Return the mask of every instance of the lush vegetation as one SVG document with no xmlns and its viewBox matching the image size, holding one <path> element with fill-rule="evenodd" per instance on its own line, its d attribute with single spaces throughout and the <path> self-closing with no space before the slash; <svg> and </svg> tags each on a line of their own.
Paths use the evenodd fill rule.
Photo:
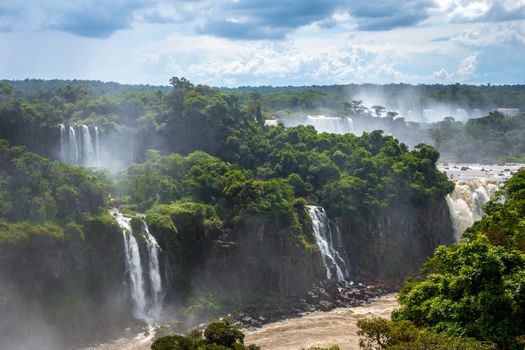
<svg viewBox="0 0 525 350">
<path fill-rule="evenodd" d="M 97 83 L 53 82 L 49 91 L 35 92 L 41 88 L 38 81 L 0 85 L 0 137 L 10 141 L 0 141 L 0 257 L 5 279 L 12 280 L 32 298 L 48 306 L 54 323 L 67 324 L 66 313 L 83 318 L 91 307 L 111 304 L 106 292 L 115 296 L 125 270 L 121 233 L 114 220 L 107 212 L 109 192 L 123 211 L 146 213 L 146 220 L 171 265 L 166 301 L 186 305 L 196 298 L 206 312 L 227 294 L 240 305 L 250 296 L 302 294 L 325 275 L 305 204 L 320 204 L 327 210 L 334 228 L 340 229 L 358 278 L 394 284 L 434 250 L 435 243 L 449 243 L 453 233 L 444 198 L 454 186 L 435 166 L 441 154 L 435 148 L 422 144 L 407 145 L 377 129 L 359 136 L 318 133 L 311 125 L 291 128 L 264 126 L 264 119 L 277 108 L 318 108 L 316 100 L 326 97 L 326 106 L 350 115 L 357 121 L 388 125 L 400 132 L 424 131 L 419 125 L 406 123 L 392 114 L 382 117 L 380 105 L 373 108 L 375 116 L 358 101 L 347 101 L 339 87 L 301 91 L 279 91 L 280 97 L 264 91 L 236 91 L 232 93 L 173 77 L 170 90 L 145 87 L 131 91 Z M 396 315 L 396 320 L 410 320 L 412 327 L 424 327 L 431 333 L 417 332 L 408 342 L 453 343 L 464 337 L 473 338 L 471 348 L 476 348 L 476 340 L 488 340 L 502 347 L 515 345 L 523 317 L 523 255 L 511 249 L 523 249 L 523 192 L 519 176 L 507 185 L 506 204 L 494 203 L 487 209 L 490 215 L 469 232 L 470 242 L 448 248 L 440 248 L 427 266 L 434 272 L 424 281 L 408 284 L 402 294 L 403 307 Z M 106 173 L 55 162 L 30 152 L 18 145 L 55 159 L 60 141 L 58 124 L 82 123 L 101 127 L 101 137 L 122 134 L 126 148 L 132 140 L 135 162 L 117 174 L 114 185 Z M 522 155 L 519 138 L 522 119 L 493 115 L 462 126 L 449 119 L 428 129 L 443 149 L 464 140 L 478 139 L 487 128 L 498 141 L 493 144 L 480 140 L 489 157 Z M 242 339 L 231 324 L 217 323 L 204 335 L 164 338 L 156 343 L 166 349 L 176 348 L 243 349 Z M 424 96 L 449 93 L 439 87 L 429 87 Z M 505 150 L 486 151 L 506 137 Z M 502 89 L 472 89 L 478 92 L 500 94 Z M 521 94 L 521 87 L 504 88 L 505 93 Z M 91 300 L 80 311 L 73 306 L 85 299 Z M 471 88 L 459 86 L 456 97 Z M 34 257 L 20 262 L 20 256 Z M 44 263 L 36 268 L 42 255 Z M 224 334 L 234 335 L 223 341 Z"/>
<path fill-rule="evenodd" d="M 391 322 L 374 320 L 361 323 L 361 333 L 366 336 L 364 342 L 370 348 L 394 348 L 404 342 L 419 342 L 422 334 L 426 337 L 430 334 L 438 340 L 442 338 L 445 345 L 450 339 L 461 338 L 471 338 L 502 349 L 522 349 L 525 336 L 525 256 L 523 252 L 523 243 L 525 199 L 525 170 L 521 170 L 507 183 L 497 199 L 487 207 L 487 216 L 466 231 L 467 238 L 464 242 L 447 247 L 439 247 L 426 264 L 427 275 L 422 279 L 408 282 L 401 292 L 399 298 L 401 308 L 395 311 Z M 464 341 L 470 346 L 464 348 L 482 348 L 481 344 Z M 418 348 L 416 345 L 401 348 Z"/>
<path fill-rule="evenodd" d="M 211 322 L 203 332 L 199 330 L 195 330 L 186 336 L 166 336 L 155 340 L 151 347 L 152 350 L 226 350 L 230 349 L 239 350 L 257 350 L 260 348 L 255 345 L 244 345 L 244 333 L 235 325 L 233 320 L 227 318 L 223 320 Z"/>
<path fill-rule="evenodd" d="M 485 117 L 470 120 L 465 123 L 458 122 L 449 116 L 442 121 L 430 125 L 429 132 L 433 142 L 443 155 L 442 160 L 447 161 L 472 162 L 488 163 L 525 162 L 525 113 L 511 118 L 496 111 Z"/>
</svg>

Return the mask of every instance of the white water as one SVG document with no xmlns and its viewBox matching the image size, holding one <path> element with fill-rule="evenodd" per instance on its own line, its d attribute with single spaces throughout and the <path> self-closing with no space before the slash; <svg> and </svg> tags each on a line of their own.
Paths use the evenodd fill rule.
<svg viewBox="0 0 525 350">
<path fill-rule="evenodd" d="M 473 225 L 475 221 L 480 221 L 484 213 L 483 208 L 494 195 L 498 189 L 497 181 L 484 179 L 475 179 L 466 181 L 457 180 L 455 188 L 452 194 L 447 195 L 446 199 L 451 215 L 452 222 L 454 227 L 456 241 L 459 242 L 461 239 L 464 231 L 469 227 Z"/>
<path fill-rule="evenodd" d="M 101 165 L 100 162 L 100 158 L 101 151 L 100 147 L 99 134 L 99 130 L 97 126 L 94 127 L 95 131 L 95 153 L 96 161 L 95 166 L 98 167 Z"/>
<path fill-rule="evenodd" d="M 324 132 L 340 134 L 349 133 L 355 133 L 354 129 L 353 120 L 348 117 L 330 117 L 322 115 L 307 115 L 309 116 L 295 117 L 288 117 L 282 120 L 286 127 L 291 127 L 301 125 L 312 125 L 319 132 Z"/>
<path fill-rule="evenodd" d="M 148 266 L 147 277 L 149 281 L 149 286 L 145 283 L 139 247 L 137 240 L 130 224 L 131 219 L 126 217 L 120 212 L 116 210 L 110 211 L 115 217 L 119 225 L 122 229 L 127 272 L 130 283 L 130 292 L 134 308 L 134 316 L 139 319 L 156 320 L 160 317 L 162 310 L 162 303 L 165 292 L 164 292 L 160 270 L 159 252 L 161 251 L 158 243 L 154 236 L 150 233 L 147 223 L 142 219 L 142 224 L 143 230 L 139 233 L 145 239 L 147 246 L 147 256 Z"/>
<path fill-rule="evenodd" d="M 60 151 L 60 156 L 62 161 L 66 161 L 68 154 L 67 149 L 68 151 L 67 137 L 67 133 L 66 128 L 64 124 L 60 124 L 60 147 L 61 147 Z"/>
<path fill-rule="evenodd" d="M 335 276 L 339 282 L 348 280 L 350 276 L 345 260 L 334 247 L 334 242 L 328 219 L 324 210 L 322 207 L 308 205 L 306 208 L 312 220 L 312 225 L 316 241 L 321 253 L 322 260 L 325 267 L 328 279 L 332 279 L 332 271 L 335 270 Z M 340 247 L 342 248 L 342 243 Z"/>
<path fill-rule="evenodd" d="M 147 223 L 142 219 L 143 228 L 148 245 L 149 261 L 149 276 L 151 285 L 152 303 L 151 307 L 149 311 L 149 315 L 154 318 L 158 318 L 162 310 L 162 300 L 164 295 L 163 291 L 162 282 L 160 271 L 159 255 L 160 247 L 155 238 L 150 232 Z"/>
<path fill-rule="evenodd" d="M 60 160 L 78 166 L 100 166 L 100 150 L 98 128 L 95 127 L 95 139 L 94 143 L 91 134 L 90 127 L 83 125 L 79 126 L 75 125 L 70 125 L 66 133 L 66 126 L 60 123 Z"/>
<path fill-rule="evenodd" d="M 96 162 L 96 155 L 90 132 L 89 127 L 85 125 L 82 125 L 83 137 L 83 146 L 84 164 L 88 166 L 94 166 Z"/>
<path fill-rule="evenodd" d="M 79 149 L 76 134 L 75 127 L 71 125 L 70 127 L 69 125 L 69 155 L 68 160 L 64 160 L 76 165 L 78 165 L 79 161 Z"/>
<path fill-rule="evenodd" d="M 500 185 L 507 181 L 517 170 L 524 166 L 524 164 L 491 165 L 471 164 L 454 164 L 440 164 L 439 168 L 447 174 L 456 184 L 453 193 L 447 196 L 446 199 L 454 228 L 456 241 L 460 241 L 465 230 L 483 217 L 484 213 L 483 208 L 487 202 L 493 198 Z"/>
<path fill-rule="evenodd" d="M 140 253 L 137 241 L 133 234 L 131 226 L 131 219 L 123 216 L 121 212 L 115 211 L 114 214 L 119 225 L 122 229 L 124 244 L 125 257 L 126 261 L 126 266 L 130 281 L 130 287 L 131 295 L 134 305 L 134 316 L 139 319 L 145 319 L 146 317 L 145 311 L 146 305 L 146 299 Z"/>
</svg>

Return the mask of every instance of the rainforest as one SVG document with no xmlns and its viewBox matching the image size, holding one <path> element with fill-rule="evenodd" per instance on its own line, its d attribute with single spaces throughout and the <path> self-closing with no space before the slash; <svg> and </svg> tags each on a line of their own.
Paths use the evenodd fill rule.
<svg viewBox="0 0 525 350">
<path fill-rule="evenodd" d="M 178 349 L 190 347 L 238 346 L 244 337 L 237 325 L 256 326 L 309 311 L 351 306 L 399 290 L 400 307 L 391 320 L 373 319 L 359 321 L 369 348 L 433 342 L 440 346 L 454 340 L 464 348 L 484 347 L 519 348 L 523 331 L 524 285 L 523 173 L 518 166 L 500 171 L 508 181 L 487 180 L 480 185 L 458 183 L 437 163 L 453 142 L 466 142 L 457 133 L 495 132 L 494 125 L 505 125 L 498 137 L 523 134 L 524 114 L 512 118 L 497 112 L 464 124 L 449 118 L 430 125 L 371 114 L 361 101 L 351 100 L 354 109 L 337 118 L 368 126 L 370 131 L 344 130 L 348 123 L 328 124 L 343 129 L 319 133 L 325 120 L 286 127 L 287 119 L 269 125 L 276 112 L 274 99 L 282 99 L 282 92 L 246 93 L 193 84 L 184 78 L 172 77 L 170 87 L 130 86 L 80 81 L 3 81 L 0 109 L 0 310 L 0 337 L 2 346 L 11 349 L 60 349 L 93 346 L 154 326 L 157 339 L 151 349 Z M 376 122 L 396 124 L 401 133 L 420 129 L 419 142 L 410 146 L 376 129 Z M 498 148 L 484 154 L 494 161 L 522 159 L 521 137 L 512 147 Z M 178 336 L 228 314 L 233 318 L 210 324 L 202 336 L 195 330 L 188 338 Z M 345 108 L 345 103 L 330 105 L 333 116 Z M 374 345 L 374 331 L 387 340 Z M 312 90 L 291 89 L 300 98 Z M 436 141 L 435 147 L 423 143 L 428 139 Z M 519 86 L 510 90 L 522 94 Z"/>
</svg>

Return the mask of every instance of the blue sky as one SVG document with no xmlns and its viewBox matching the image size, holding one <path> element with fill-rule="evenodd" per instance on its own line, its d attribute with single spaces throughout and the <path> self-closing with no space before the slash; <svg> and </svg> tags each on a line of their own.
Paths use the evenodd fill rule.
<svg viewBox="0 0 525 350">
<path fill-rule="evenodd" d="M 405 82 L 410 83 L 441 83 L 506 84 L 525 83 L 525 0 L 309 0 L 68 0 L 0 0 L 0 79 L 22 79 L 29 78 L 92 79 L 130 83 L 167 84 L 171 76 L 184 76 L 194 82 L 220 86 L 258 85 L 292 85 Z"/>
</svg>

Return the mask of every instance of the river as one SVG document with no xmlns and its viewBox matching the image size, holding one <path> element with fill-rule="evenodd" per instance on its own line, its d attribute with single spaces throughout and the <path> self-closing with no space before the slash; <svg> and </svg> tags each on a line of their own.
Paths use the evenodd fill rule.
<svg viewBox="0 0 525 350">
<path fill-rule="evenodd" d="M 328 347 L 337 344 L 342 350 L 359 349 L 359 337 L 357 333 L 357 319 L 364 317 L 380 317 L 389 318 L 392 311 L 398 306 L 395 294 L 390 294 L 360 307 L 338 308 L 328 312 L 314 312 L 301 317 L 291 318 L 281 321 L 265 325 L 261 328 L 245 331 L 245 344 L 256 344 L 263 350 L 297 350 L 314 346 Z"/>
</svg>

